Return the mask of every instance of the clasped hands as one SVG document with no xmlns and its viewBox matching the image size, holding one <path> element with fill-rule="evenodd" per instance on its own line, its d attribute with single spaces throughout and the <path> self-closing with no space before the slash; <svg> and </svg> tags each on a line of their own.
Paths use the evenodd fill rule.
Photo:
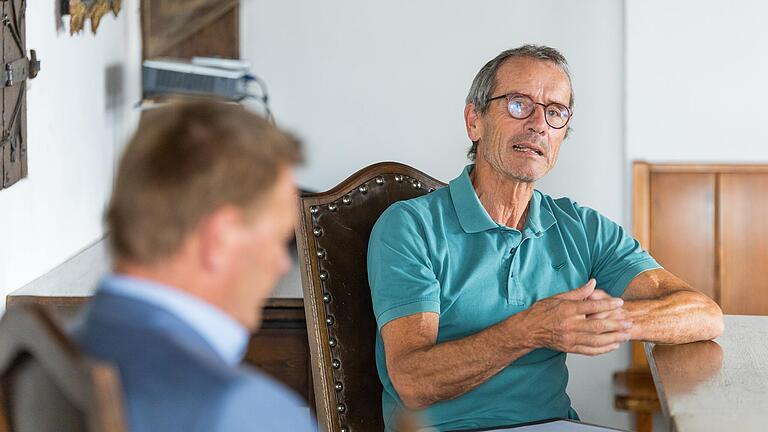
<svg viewBox="0 0 768 432">
<path fill-rule="evenodd" d="M 624 301 L 596 288 L 596 280 L 590 279 L 586 284 L 574 290 L 540 300 L 526 310 L 524 320 L 531 346 L 537 348 L 543 347 L 559 351 L 593 356 L 609 352 L 618 348 L 620 343 L 630 340 L 630 330 L 633 324 L 627 317 L 623 307 Z"/>
</svg>

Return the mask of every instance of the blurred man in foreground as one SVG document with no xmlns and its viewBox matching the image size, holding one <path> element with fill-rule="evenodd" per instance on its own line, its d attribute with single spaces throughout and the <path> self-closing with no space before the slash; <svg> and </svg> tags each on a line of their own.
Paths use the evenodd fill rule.
<svg viewBox="0 0 768 432">
<path fill-rule="evenodd" d="M 302 159 L 299 142 L 238 105 L 204 101 L 173 103 L 147 113 L 121 160 L 107 218 L 115 272 L 103 280 L 74 334 L 86 353 L 119 367 L 130 431 L 138 432 L 161 431 L 306 431 L 316 429 L 307 410 L 295 395 L 258 371 L 240 364 L 251 333 L 260 326 L 262 305 L 291 262 L 285 246 L 293 233 L 295 190 L 291 167 Z"/>
</svg>

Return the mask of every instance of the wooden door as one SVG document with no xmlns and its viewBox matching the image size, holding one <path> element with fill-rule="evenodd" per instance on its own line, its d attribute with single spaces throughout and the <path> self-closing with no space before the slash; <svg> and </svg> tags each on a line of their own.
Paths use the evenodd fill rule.
<svg viewBox="0 0 768 432">
<path fill-rule="evenodd" d="M 26 113 L 26 77 L 29 66 L 25 63 L 26 54 L 25 19 L 24 9 L 26 2 L 22 0 L 9 0 L 1 2 L 2 15 L 7 21 L 2 30 L 2 57 L 3 61 L 2 97 L 2 188 L 7 188 L 27 176 Z"/>
</svg>

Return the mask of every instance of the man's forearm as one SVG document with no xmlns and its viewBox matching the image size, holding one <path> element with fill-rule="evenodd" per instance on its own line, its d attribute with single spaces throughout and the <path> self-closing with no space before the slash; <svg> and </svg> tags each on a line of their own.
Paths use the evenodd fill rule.
<svg viewBox="0 0 768 432">
<path fill-rule="evenodd" d="M 677 291 L 659 299 L 625 301 L 624 309 L 627 313 L 627 318 L 633 321 L 633 327 L 630 332 L 633 339 L 668 344 L 677 344 L 714 339 L 722 333 L 723 327 L 722 313 L 717 304 L 706 296 L 696 291 L 683 290 Z"/>
<path fill-rule="evenodd" d="M 416 350 L 403 356 L 398 360 L 396 373 L 389 372 L 391 377 L 398 377 L 398 382 L 394 383 L 403 402 L 408 408 L 419 409 L 440 401 L 455 398 L 475 388 L 496 374 L 515 360 L 532 351 L 524 330 L 521 325 L 516 325 L 520 320 L 522 314 L 517 314 L 489 328 L 467 337 L 434 345 L 430 347 Z"/>
</svg>

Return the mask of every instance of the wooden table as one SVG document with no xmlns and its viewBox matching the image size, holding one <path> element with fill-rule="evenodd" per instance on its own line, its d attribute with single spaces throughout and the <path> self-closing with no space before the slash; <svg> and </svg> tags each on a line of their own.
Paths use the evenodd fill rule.
<svg viewBox="0 0 768 432">
<path fill-rule="evenodd" d="M 734 431 L 768 431 L 768 317 L 729 315 L 725 317 L 725 332 L 718 340 L 679 345 L 656 345 L 646 342 L 645 350 L 665 416 L 669 419 L 673 431 L 681 432 Z"/>
</svg>

